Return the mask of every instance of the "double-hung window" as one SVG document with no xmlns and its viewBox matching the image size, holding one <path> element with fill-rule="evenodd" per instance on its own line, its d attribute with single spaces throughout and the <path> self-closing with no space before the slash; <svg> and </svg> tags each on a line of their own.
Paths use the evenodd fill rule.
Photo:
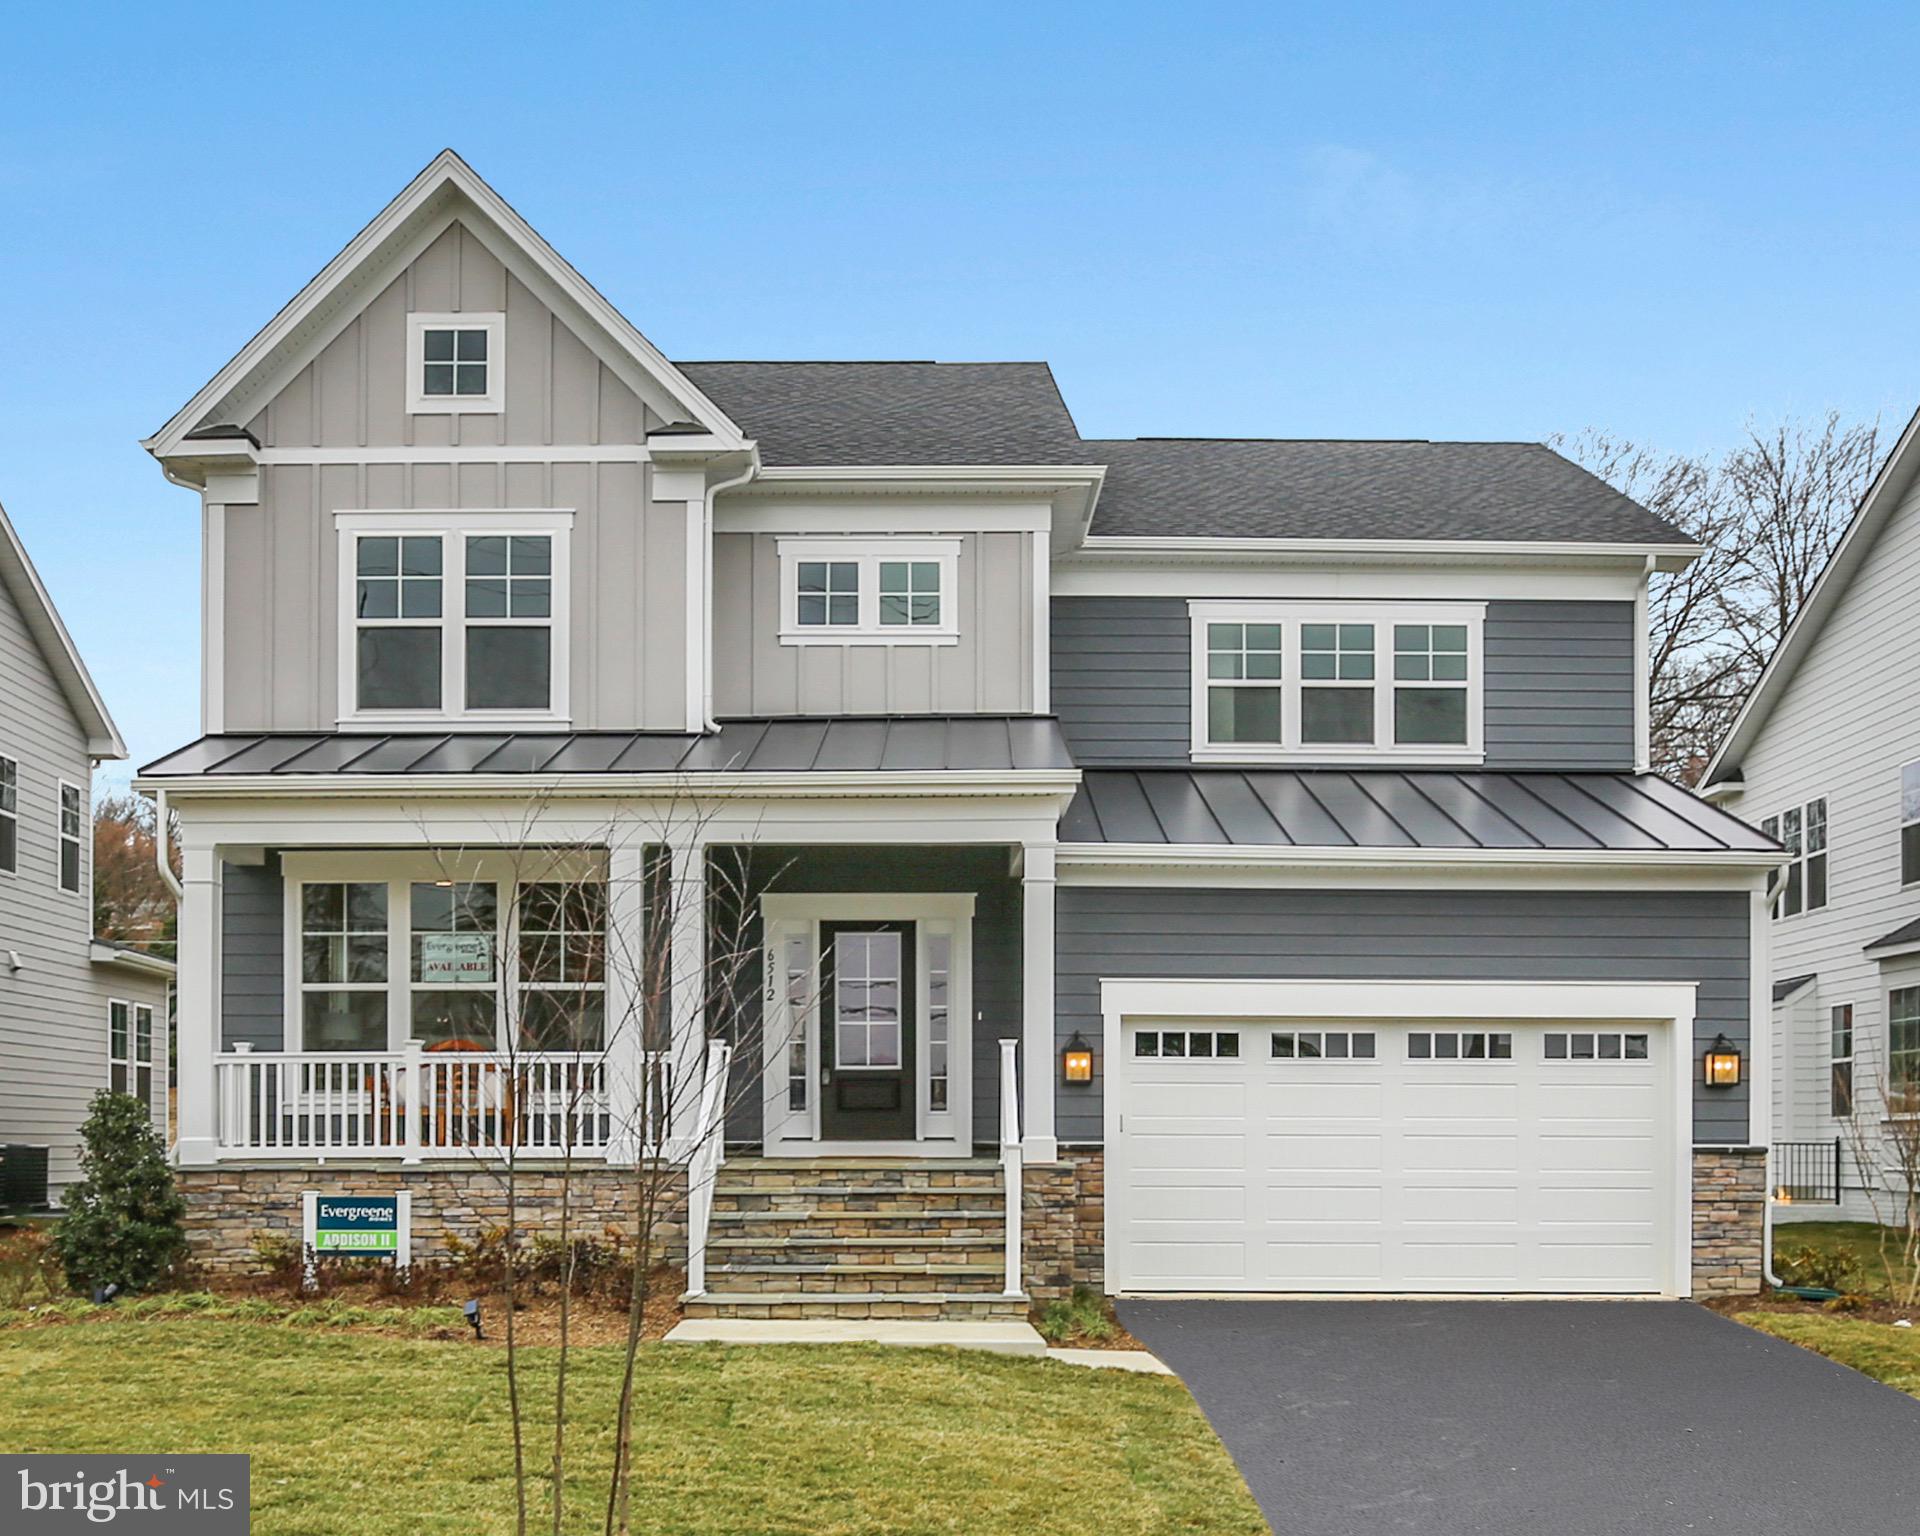
<svg viewBox="0 0 1920 1536">
<path fill-rule="evenodd" d="M 1853 1100 L 1854 1021 L 1852 1004 L 1832 1006 L 1830 1020 L 1830 1114 L 1836 1118 L 1844 1118 L 1852 1112 Z"/>
<path fill-rule="evenodd" d="M 1827 805 L 1824 796 L 1791 808 L 1762 820 L 1761 830 L 1780 841 L 1785 849 L 1785 873 L 1773 909 L 1775 917 L 1788 917 L 1826 907 L 1828 899 L 1828 828 Z"/>
<path fill-rule="evenodd" d="M 1481 638 L 1484 604 L 1205 602 L 1190 603 L 1194 662 L 1192 750 L 1196 758 L 1333 761 L 1386 757 L 1463 762 L 1481 759 Z"/>
<path fill-rule="evenodd" d="M 409 317 L 408 373 L 409 390 L 408 409 L 415 414 L 498 412 L 504 408 L 504 315 L 497 313 L 465 313 L 461 314 L 416 314 Z"/>
<path fill-rule="evenodd" d="M 497 1012 L 498 888 L 487 881 L 413 881 L 409 887 L 411 944 L 409 1015 L 411 1038 L 433 1045 L 460 1044 L 486 1049 L 495 1045 Z"/>
<path fill-rule="evenodd" d="M 81 789 L 76 785 L 62 781 L 58 786 L 57 820 L 58 824 L 58 875 L 60 888 L 65 892 L 77 894 L 82 890 L 83 802 Z"/>
<path fill-rule="evenodd" d="M 342 586 L 348 608 L 342 619 L 340 714 L 343 722 L 560 721 L 566 717 L 566 586 L 569 513 L 340 514 Z"/>
<path fill-rule="evenodd" d="M 120 1000 L 110 1000 L 108 1006 L 109 1042 L 109 1087 L 112 1092 L 133 1095 L 151 1109 L 153 1101 L 154 1028 L 155 1010 L 150 1004 L 133 1004 Z"/>
<path fill-rule="evenodd" d="M 300 886 L 299 1047 L 306 1051 L 384 1051 L 388 1045 L 389 909 L 386 882 L 311 882 Z"/>
<path fill-rule="evenodd" d="M 556 1052 L 601 1051 L 605 1038 L 606 886 L 597 882 L 552 882 L 525 883 L 518 888 L 519 1030 L 523 1050 Z"/>
<path fill-rule="evenodd" d="M 954 644 L 958 641 L 957 604 L 959 538 L 884 538 L 868 539 L 832 538 L 781 538 L 778 545 L 781 574 L 781 640 L 783 644 Z"/>
<path fill-rule="evenodd" d="M 1920 884 L 1920 760 L 1903 766 L 1901 773 L 1901 877 L 1903 885 Z"/>
<path fill-rule="evenodd" d="M 18 869 L 18 851 L 19 845 L 18 822 L 19 767 L 17 759 L 0 754 L 0 872 L 16 873 Z"/>
<path fill-rule="evenodd" d="M 1888 995 L 1888 1111 L 1897 1114 L 1920 1114 L 1920 987 L 1893 988 Z"/>
</svg>

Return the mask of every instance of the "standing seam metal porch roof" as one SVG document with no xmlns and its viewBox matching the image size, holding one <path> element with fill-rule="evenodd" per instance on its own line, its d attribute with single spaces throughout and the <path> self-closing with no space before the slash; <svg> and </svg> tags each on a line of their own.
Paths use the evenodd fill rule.
<svg viewBox="0 0 1920 1536">
<path fill-rule="evenodd" d="M 1763 834 L 1656 775 L 1405 770 L 1249 769 L 1090 770 L 1059 826 L 1062 844 L 1186 845 L 1351 848 L 1567 850 L 1674 852 L 1767 852 L 1779 846 Z"/>
<path fill-rule="evenodd" d="M 638 774 L 941 771 L 1069 771 L 1074 768 L 1056 720 L 1032 715 L 742 719 L 723 721 L 717 734 L 603 731 L 561 732 L 250 733 L 206 736 L 142 768 L 142 777 L 199 779 L 256 775 Z"/>
</svg>

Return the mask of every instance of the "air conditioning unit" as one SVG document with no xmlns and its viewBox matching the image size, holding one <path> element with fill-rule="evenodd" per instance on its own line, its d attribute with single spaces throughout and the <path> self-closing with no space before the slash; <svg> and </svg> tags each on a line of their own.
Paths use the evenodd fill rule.
<svg viewBox="0 0 1920 1536">
<path fill-rule="evenodd" d="M 0 1144 L 0 1210 L 46 1210 L 50 1203 L 49 1178 L 49 1147 L 42 1145 Z"/>
</svg>

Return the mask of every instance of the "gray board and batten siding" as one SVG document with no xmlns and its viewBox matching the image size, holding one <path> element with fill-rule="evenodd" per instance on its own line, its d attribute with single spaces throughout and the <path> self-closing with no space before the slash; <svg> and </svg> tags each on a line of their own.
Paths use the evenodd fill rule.
<svg viewBox="0 0 1920 1536">
<path fill-rule="evenodd" d="M 1628 601 L 1489 601 L 1484 628 L 1484 765 L 1489 769 L 1626 770 L 1635 766 L 1634 608 Z M 1191 627 L 1185 598 L 1131 597 L 1055 597 L 1051 603 L 1052 701 L 1079 766 L 1167 766 L 1188 761 L 1191 750 Z"/>
</svg>

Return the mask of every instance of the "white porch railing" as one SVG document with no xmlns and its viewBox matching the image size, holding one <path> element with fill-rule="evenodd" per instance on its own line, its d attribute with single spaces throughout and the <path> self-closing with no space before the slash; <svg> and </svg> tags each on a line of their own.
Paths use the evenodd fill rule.
<svg viewBox="0 0 1920 1536">
<path fill-rule="evenodd" d="M 215 1058 L 215 1143 L 222 1156 L 395 1157 L 401 1160 L 514 1151 L 532 1156 L 606 1152 L 622 1128 L 614 1124 L 605 1059 L 598 1054 L 431 1053 L 416 1049 L 389 1053 L 258 1053 L 242 1050 Z M 645 1070 L 649 1090 L 668 1068 L 665 1057 L 648 1057 Z"/>
<path fill-rule="evenodd" d="M 724 1137 L 732 1046 L 727 1041 L 717 1038 L 709 1040 L 693 1133 L 697 1140 L 688 1161 L 688 1244 L 687 1295 L 698 1296 L 705 1292 L 705 1265 L 717 1173 L 724 1159 Z"/>
<path fill-rule="evenodd" d="M 1009 1297 L 1023 1296 L 1021 1255 L 1022 1241 L 1023 1153 L 1019 1116 L 1017 1057 L 1020 1041 L 1004 1038 L 1000 1042 L 1001 1155 L 1004 1189 L 1006 1262 L 1004 1294 Z"/>
</svg>

